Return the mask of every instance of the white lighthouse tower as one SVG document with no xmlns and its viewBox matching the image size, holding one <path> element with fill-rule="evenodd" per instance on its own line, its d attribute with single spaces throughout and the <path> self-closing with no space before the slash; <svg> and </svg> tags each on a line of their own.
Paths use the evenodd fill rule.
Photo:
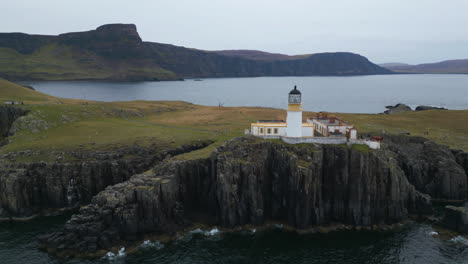
<svg viewBox="0 0 468 264">
<path fill-rule="evenodd" d="M 286 132 L 286 137 L 302 137 L 302 102 L 301 93 L 294 85 L 294 89 L 290 91 L 288 99 L 288 107 L 286 123 L 287 123 Z"/>
</svg>

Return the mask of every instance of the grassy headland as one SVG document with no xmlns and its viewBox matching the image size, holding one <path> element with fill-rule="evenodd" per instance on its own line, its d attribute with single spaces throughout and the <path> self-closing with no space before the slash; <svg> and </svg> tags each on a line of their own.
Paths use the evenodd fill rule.
<svg viewBox="0 0 468 264">
<path fill-rule="evenodd" d="M 0 102 L 11 100 L 26 102 L 19 106 L 32 111 L 14 125 L 15 135 L 9 138 L 10 143 L 0 148 L 0 154 L 29 150 L 46 154 L 52 151 L 85 150 L 109 150 L 132 144 L 147 146 L 153 145 L 162 148 L 170 148 L 200 140 L 211 140 L 216 142 L 206 148 L 176 157 L 182 159 L 191 159 L 208 155 L 215 147 L 232 138 L 243 135 L 245 129 L 258 119 L 285 119 L 286 111 L 279 109 L 248 107 L 216 107 L 196 105 L 184 102 L 172 101 L 148 101 L 114 102 L 108 103 L 91 101 L 63 99 L 46 95 L 0 79 Z M 468 111 L 430 110 L 389 115 L 375 114 L 337 114 L 335 115 L 354 124 L 360 132 L 395 133 L 408 133 L 426 137 L 442 144 L 468 151 Z M 316 113 L 306 112 L 303 117 L 312 116 Z"/>
</svg>

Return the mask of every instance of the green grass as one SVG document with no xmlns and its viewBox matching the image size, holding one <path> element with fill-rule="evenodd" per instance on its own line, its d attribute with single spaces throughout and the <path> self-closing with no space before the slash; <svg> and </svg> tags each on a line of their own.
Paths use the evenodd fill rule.
<svg viewBox="0 0 468 264">
<path fill-rule="evenodd" d="M 357 128 L 359 132 L 374 132 L 382 134 L 385 138 L 385 133 L 410 133 L 410 135 L 422 136 L 441 144 L 447 145 L 453 148 L 468 151 L 468 110 L 430 110 L 426 111 L 407 112 L 396 114 L 387 115 L 377 114 L 337 114 L 337 116 L 354 124 Z"/>
<path fill-rule="evenodd" d="M 148 147 L 153 146 L 159 149 L 166 149 L 200 140 L 210 140 L 214 143 L 205 148 L 174 157 L 174 159 L 195 159 L 208 157 L 214 149 L 232 138 L 244 135 L 244 129 L 250 128 L 250 124 L 259 119 L 285 119 L 286 111 L 279 109 L 244 107 L 215 107 L 195 105 L 183 102 L 143 101 L 102 103 L 100 102 L 54 98 L 0 79 L 0 99 L 26 101 L 21 107 L 31 110 L 29 114 L 16 123 L 17 133 L 8 139 L 12 142 L 0 148 L 0 153 L 4 153 L 30 150 L 43 153 L 35 158 L 46 160 L 49 152 L 56 151 L 85 150 L 111 150 L 134 144 Z M 379 134 L 390 133 L 408 133 L 429 138 L 438 143 L 445 144 L 458 149 L 468 150 L 468 111 L 454 111 L 432 110 L 430 111 L 412 112 L 390 115 L 362 114 L 336 114 L 337 116 L 354 124 L 360 132 L 374 132 Z M 367 146 L 353 145 L 358 151 L 369 151 Z M 304 117 L 313 116 L 313 113 L 304 113 Z M 305 147 L 314 147 L 309 144 L 299 144 Z"/>
<path fill-rule="evenodd" d="M 58 100 L 58 98 L 55 98 L 19 85 L 12 83 L 2 79 L 0 79 L 0 102 L 2 105 L 4 101 L 30 102 L 41 103 L 47 102 L 51 100 Z"/>
<path fill-rule="evenodd" d="M 353 149 L 361 152 L 369 152 L 371 151 L 369 147 L 367 145 L 359 144 L 354 144 L 350 147 Z"/>
<path fill-rule="evenodd" d="M 61 80 L 98 79 L 118 79 L 125 75 L 134 76 L 144 76 L 162 80 L 171 79 L 175 79 L 178 77 L 172 72 L 161 68 L 148 61 L 139 61 L 137 65 L 130 62 L 121 62 L 109 61 L 88 51 L 68 46 L 52 43 L 43 46 L 31 54 L 22 54 L 10 48 L 0 48 L 0 72 L 6 75 L 15 76 L 27 79 Z"/>
</svg>

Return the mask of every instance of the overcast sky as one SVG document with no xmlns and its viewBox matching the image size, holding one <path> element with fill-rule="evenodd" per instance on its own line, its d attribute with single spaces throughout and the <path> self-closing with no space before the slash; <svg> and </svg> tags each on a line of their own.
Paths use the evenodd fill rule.
<svg viewBox="0 0 468 264">
<path fill-rule="evenodd" d="M 90 30 L 107 23 L 135 23 L 141 36 L 146 41 L 158 42 L 208 50 L 235 49 L 253 49 L 294 55 L 319 52 L 348 51 L 362 54 L 375 63 L 390 62 L 422 63 L 453 59 L 468 59 L 468 0 L 276 0 L 132 0 L 1 0 L 0 32 L 21 32 L 43 34 L 56 34 L 68 32 Z"/>
</svg>

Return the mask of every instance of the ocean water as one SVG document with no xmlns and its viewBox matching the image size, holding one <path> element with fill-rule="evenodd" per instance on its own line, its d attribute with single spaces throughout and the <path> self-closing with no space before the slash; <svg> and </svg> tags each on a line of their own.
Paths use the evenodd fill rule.
<svg viewBox="0 0 468 264">
<path fill-rule="evenodd" d="M 438 75 L 424 74 L 420 75 L 410 74 L 408 75 L 387 75 L 340 77 L 273 77 L 204 79 L 203 81 L 188 80 L 182 81 L 147 82 L 130 82 L 122 83 L 114 82 L 86 81 L 28 82 L 36 89 L 42 92 L 59 97 L 103 101 L 156 100 L 181 100 L 197 104 L 215 106 L 222 104 L 226 106 L 255 106 L 281 108 L 285 108 L 287 103 L 287 94 L 296 84 L 302 92 L 304 109 L 310 111 L 321 111 L 351 113 L 379 113 L 385 111 L 385 106 L 400 103 L 404 103 L 414 107 L 421 105 L 428 105 L 453 109 L 468 109 L 468 75 Z"/>
<path fill-rule="evenodd" d="M 430 234 L 435 231 L 428 225 L 415 223 L 406 225 L 400 231 L 384 232 L 334 232 L 326 234 L 299 234 L 278 228 L 265 231 L 248 230 L 230 233 L 225 233 L 215 228 L 208 230 L 196 230 L 187 234 L 172 242 L 162 243 L 155 241 L 145 241 L 135 253 L 127 254 L 123 248 L 120 252 L 113 252 L 107 256 L 100 259 L 90 260 L 75 259 L 59 260 L 37 249 L 36 236 L 60 227 L 65 221 L 67 217 L 47 217 L 27 222 L 23 222 L 11 224 L 1 223 L 0 228 L 0 263 L 11 264 L 46 264 L 65 263 L 69 264 L 82 263 L 87 264 L 110 263 L 178 263 L 182 264 L 213 263 L 219 264 L 226 263 L 319 263 L 358 264 L 393 263 L 422 264 L 441 263 L 445 264 L 458 263 L 468 263 L 468 240 L 459 237 L 446 241 Z"/>
</svg>

